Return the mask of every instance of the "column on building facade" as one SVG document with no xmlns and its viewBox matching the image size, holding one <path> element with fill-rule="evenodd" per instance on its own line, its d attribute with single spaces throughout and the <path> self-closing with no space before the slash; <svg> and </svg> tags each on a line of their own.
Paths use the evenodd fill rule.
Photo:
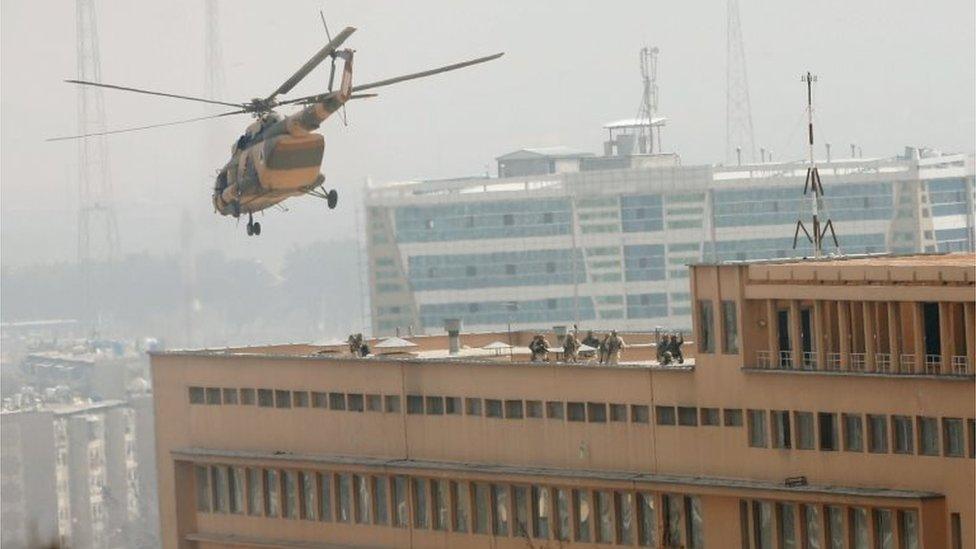
<svg viewBox="0 0 976 549">
<path fill-rule="evenodd" d="M 954 318 L 952 314 L 952 302 L 938 302 L 939 315 L 940 341 L 940 352 L 941 356 L 939 365 L 940 373 L 945 373 L 950 370 L 952 357 L 955 354 L 953 332 L 953 324 Z"/>
<path fill-rule="evenodd" d="M 865 355 L 865 371 L 876 371 L 876 357 L 877 347 L 876 343 L 877 333 L 877 329 L 874 302 L 866 301 L 861 302 L 863 314 L 863 332 L 864 342 L 863 351 Z"/>
<path fill-rule="evenodd" d="M 924 338 L 925 331 L 924 324 L 923 303 L 919 302 L 911 302 L 912 318 L 912 328 L 913 332 L 912 337 L 913 347 L 915 358 L 915 371 L 920 372 L 924 371 L 925 357 L 925 343 Z"/>
<path fill-rule="evenodd" d="M 790 300 L 789 305 L 789 318 L 788 322 L 791 353 L 792 355 L 793 367 L 798 367 L 802 365 L 803 355 L 800 316 L 800 302 L 797 300 Z"/>
<path fill-rule="evenodd" d="M 829 342 L 828 338 L 829 334 L 828 323 L 826 319 L 827 313 L 824 300 L 814 300 L 813 307 L 813 331 L 815 344 L 814 349 L 816 356 L 816 368 L 819 370 L 824 370 L 826 366 L 826 354 L 829 348 Z"/>
<path fill-rule="evenodd" d="M 888 330 L 888 348 L 891 358 L 891 366 L 893 371 L 900 371 L 901 339 L 901 332 L 902 334 L 900 302 L 886 302 Z"/>
<path fill-rule="evenodd" d="M 840 352 L 840 366 L 842 370 L 846 370 L 850 368 L 851 339 L 851 328 L 849 301 L 837 301 L 836 303 L 838 322 L 839 352 Z"/>
<path fill-rule="evenodd" d="M 964 303 L 964 322 L 966 342 L 966 352 L 969 362 L 969 369 L 976 367 L 976 303 L 969 301 Z"/>
</svg>

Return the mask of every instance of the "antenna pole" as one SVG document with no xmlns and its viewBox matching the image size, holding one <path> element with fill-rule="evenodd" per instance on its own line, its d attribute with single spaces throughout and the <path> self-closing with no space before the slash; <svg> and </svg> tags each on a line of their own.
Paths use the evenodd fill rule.
<svg viewBox="0 0 976 549">
<path fill-rule="evenodd" d="M 797 221 L 794 237 L 793 248 L 796 249 L 799 235 L 802 231 L 814 248 L 814 257 L 821 257 L 823 253 L 823 238 L 829 230 L 834 243 L 835 247 L 840 248 L 831 220 L 828 219 L 821 225 L 821 212 L 823 208 L 823 189 L 818 169 L 815 162 L 814 155 L 813 113 L 812 98 L 812 84 L 817 81 L 817 76 L 812 74 L 808 71 L 800 80 L 806 83 L 807 91 L 808 144 L 808 167 L 803 194 L 812 193 L 811 200 L 811 230 L 808 230 L 801 219 Z"/>
</svg>

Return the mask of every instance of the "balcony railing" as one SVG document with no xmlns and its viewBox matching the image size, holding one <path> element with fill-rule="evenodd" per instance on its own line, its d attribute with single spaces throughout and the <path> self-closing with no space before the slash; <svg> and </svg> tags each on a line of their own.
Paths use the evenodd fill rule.
<svg viewBox="0 0 976 549">
<path fill-rule="evenodd" d="M 866 353 L 848 353 L 826 352 L 821 363 L 819 351 L 804 352 L 800 355 L 798 364 L 793 351 L 782 351 L 757 350 L 755 369 L 779 370 L 828 371 L 828 372 L 903 375 L 974 376 L 974 366 L 969 356 L 931 355 L 875 353 L 873 365 L 868 366 Z"/>
</svg>

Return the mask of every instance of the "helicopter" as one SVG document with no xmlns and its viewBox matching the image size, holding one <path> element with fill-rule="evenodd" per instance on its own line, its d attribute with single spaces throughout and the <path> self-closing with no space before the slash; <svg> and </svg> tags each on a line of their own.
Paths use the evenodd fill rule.
<svg viewBox="0 0 976 549">
<path fill-rule="evenodd" d="M 255 119 L 232 144 L 230 160 L 220 169 L 216 177 L 212 198 L 214 210 L 222 215 L 237 218 L 246 213 L 248 219 L 246 230 L 249 236 L 261 235 L 261 223 L 253 220 L 253 214 L 274 206 L 291 197 L 307 195 L 325 200 L 330 210 L 336 208 L 338 197 L 336 190 L 326 191 L 323 187 L 326 178 L 320 172 L 324 149 L 324 137 L 316 131 L 327 118 L 344 107 L 348 100 L 375 97 L 376 93 L 361 92 L 409 80 L 425 77 L 490 61 L 502 57 L 500 53 L 427 70 L 354 86 L 352 80 L 354 50 L 340 48 L 356 29 L 348 26 L 332 38 L 323 17 L 328 43 L 269 95 L 237 103 L 82 80 L 65 80 L 69 83 L 233 107 L 233 111 L 173 122 L 52 138 L 47 141 L 70 140 L 137 131 L 250 113 Z M 327 58 L 332 58 L 327 92 L 291 99 L 281 99 Z M 302 106 L 301 110 L 284 117 L 274 110 L 280 106 Z M 342 60 L 341 80 L 337 90 L 333 90 L 337 58 Z"/>
</svg>

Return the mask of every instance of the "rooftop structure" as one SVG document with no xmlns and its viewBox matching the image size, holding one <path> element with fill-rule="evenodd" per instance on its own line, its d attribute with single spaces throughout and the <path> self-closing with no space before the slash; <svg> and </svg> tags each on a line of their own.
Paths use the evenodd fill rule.
<svg viewBox="0 0 976 549">
<path fill-rule="evenodd" d="M 619 364 L 569 363 L 559 354 L 561 326 L 545 331 L 551 346 L 549 362 L 528 362 L 526 347 L 534 331 L 456 333 L 457 322 L 446 323 L 453 332 L 402 338 L 412 343 L 409 354 L 353 356 L 345 345 L 289 345 L 152 353 L 163 547 L 497 547 L 610 545 L 660 547 L 960 547 L 976 540 L 973 461 L 976 456 L 974 356 L 976 256 L 967 254 L 694 264 L 689 277 L 693 324 L 682 364 L 657 362 L 656 334 L 623 333 L 626 345 Z"/>
</svg>

